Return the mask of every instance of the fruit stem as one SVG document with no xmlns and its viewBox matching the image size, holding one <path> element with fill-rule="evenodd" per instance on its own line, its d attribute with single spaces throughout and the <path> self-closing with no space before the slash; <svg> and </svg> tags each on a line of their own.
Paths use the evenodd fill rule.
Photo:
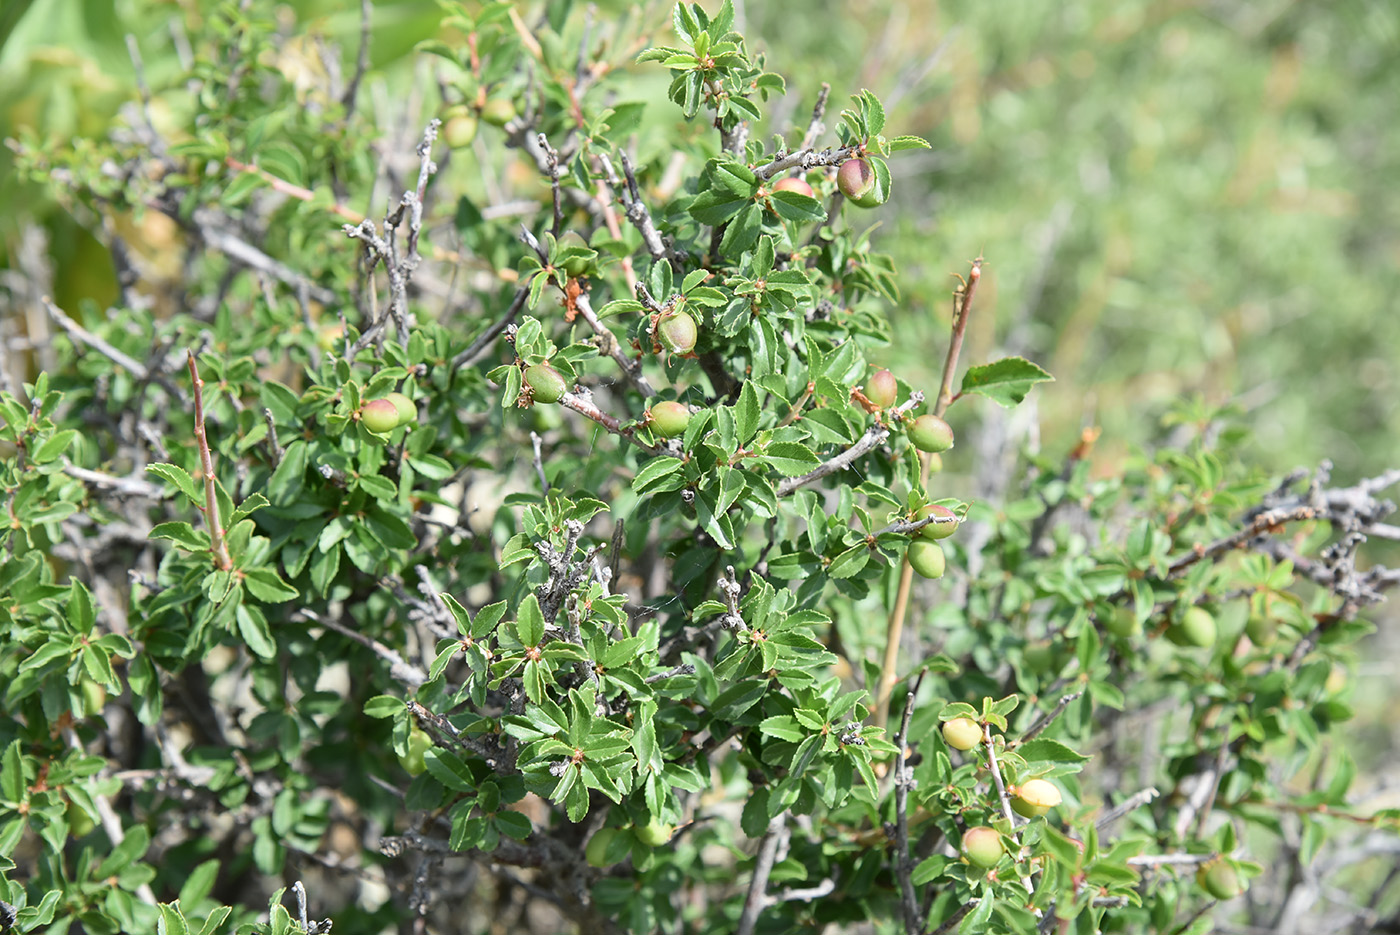
<svg viewBox="0 0 1400 935">
<path fill-rule="evenodd" d="M 895 603 L 888 621 L 886 643 L 877 695 L 874 723 L 878 727 L 885 727 L 888 721 L 890 698 L 897 679 L 898 652 L 912 584 L 913 571 L 906 552 L 901 565 L 900 581 Z M 951 336 L 940 390 L 933 413 L 942 418 L 952 400 L 952 382 L 970 315 L 972 299 L 980 279 L 983 256 L 973 260 L 968 278 L 954 294 L 956 303 Z M 920 489 L 925 489 L 930 475 L 931 455 L 926 452 L 921 454 Z"/>
<path fill-rule="evenodd" d="M 204 478 L 206 500 L 203 508 L 210 531 L 211 547 L 216 566 L 221 570 L 230 570 L 233 566 L 223 534 L 217 498 L 212 454 L 208 445 L 204 419 L 202 392 L 204 384 L 199 375 L 193 350 L 187 350 L 188 365 L 193 387 L 193 398 L 195 410 L 195 421 L 194 432 L 201 459 L 201 468 Z"/>
</svg>

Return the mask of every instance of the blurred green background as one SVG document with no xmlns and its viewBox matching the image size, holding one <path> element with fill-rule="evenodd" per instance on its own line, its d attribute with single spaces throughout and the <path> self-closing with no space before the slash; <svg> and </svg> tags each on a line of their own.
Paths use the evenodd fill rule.
<svg viewBox="0 0 1400 935">
<path fill-rule="evenodd" d="M 1103 426 L 1098 454 L 1110 468 L 1118 453 L 1163 437 L 1162 415 L 1173 401 L 1198 395 L 1207 405 L 1236 400 L 1256 434 L 1254 453 L 1265 468 L 1285 469 L 1330 457 L 1344 480 L 1400 463 L 1397 369 L 1400 365 L 1400 93 L 1400 4 L 1387 0 L 1216 2 L 1104 0 L 913 3 L 878 0 L 814 0 L 797 13 L 778 4 L 738 3 L 739 25 L 790 84 L 768 131 L 804 126 L 821 81 L 833 86 L 829 127 L 849 94 L 868 86 L 888 103 L 890 132 L 924 134 L 934 149 L 898 154 L 891 203 L 853 219 L 882 226 L 876 246 L 895 255 L 905 290 L 887 363 L 915 383 L 933 384 L 941 365 L 952 276 L 980 251 L 988 258 L 967 360 L 1010 349 L 1043 363 L 1059 381 L 1036 392 L 1042 448 L 1053 456 L 1067 451 L 1086 422 Z M 8 0 L 0 11 L 0 137 L 27 128 L 43 136 L 101 135 L 136 88 L 124 34 L 136 37 L 156 93 L 179 85 L 182 30 L 213 8 L 209 0 Z M 0 267 L 12 266 L 36 220 L 45 230 L 61 304 L 114 296 L 110 267 L 81 213 L 15 181 L 8 150 L 0 158 Z M 371 78 L 394 90 L 425 78 L 413 46 L 435 35 L 441 11 L 432 0 L 375 3 Z M 267 7 L 289 37 L 309 30 L 342 44 L 350 61 L 357 46 L 358 3 L 297 0 Z M 597 15 L 654 22 L 664 42 L 670 4 L 602 3 Z M 634 71 L 651 100 L 664 95 L 665 73 L 650 65 Z M 650 119 L 669 127 L 678 116 L 663 103 Z"/>
</svg>

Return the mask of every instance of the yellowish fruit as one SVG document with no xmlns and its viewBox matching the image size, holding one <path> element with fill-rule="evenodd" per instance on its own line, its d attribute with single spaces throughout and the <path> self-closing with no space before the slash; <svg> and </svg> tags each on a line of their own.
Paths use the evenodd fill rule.
<svg viewBox="0 0 1400 935">
<path fill-rule="evenodd" d="M 317 330 L 317 345 L 324 352 L 332 352 L 343 348 L 343 341 L 345 329 L 343 325 L 338 323 L 323 326 Z"/>
<path fill-rule="evenodd" d="M 442 132 L 442 137 L 447 146 L 454 149 L 459 149 L 470 145 L 474 140 L 477 133 L 478 123 L 477 118 L 465 107 L 456 107 L 450 111 L 444 124 Z"/>
<path fill-rule="evenodd" d="M 815 197 L 815 193 L 810 184 L 798 177 L 783 177 L 773 184 L 773 191 L 791 191 L 809 197 Z"/>
<path fill-rule="evenodd" d="M 481 112 L 481 119 L 488 123 L 500 127 L 516 118 L 516 110 L 514 105 L 510 100 L 503 98 L 494 98 L 487 101 Z"/>
<path fill-rule="evenodd" d="M 1019 814 L 1028 818 L 1040 817 L 1061 803 L 1062 795 L 1057 786 L 1043 779 L 1032 779 L 1020 785 L 1016 790 L 1011 800 L 1012 808 Z"/>
<path fill-rule="evenodd" d="M 418 414 L 416 404 L 401 392 L 393 392 L 384 397 L 393 404 L 397 412 L 400 425 L 416 422 Z"/>
<path fill-rule="evenodd" d="M 961 717 L 944 722 L 942 729 L 942 736 L 949 746 L 961 751 L 967 751 L 978 745 L 983 740 L 983 730 L 973 719 Z"/>
<path fill-rule="evenodd" d="M 931 579 L 941 578 L 946 571 L 946 557 L 938 544 L 928 540 L 920 538 L 911 542 L 908 549 L 908 559 L 913 570 L 923 577 Z"/>
<path fill-rule="evenodd" d="M 1217 631 L 1214 617 L 1204 607 L 1192 606 L 1183 613 L 1177 623 L 1168 628 L 1167 635 L 1172 642 L 1181 646 L 1204 648 L 1212 647 L 1216 641 Z"/>
</svg>

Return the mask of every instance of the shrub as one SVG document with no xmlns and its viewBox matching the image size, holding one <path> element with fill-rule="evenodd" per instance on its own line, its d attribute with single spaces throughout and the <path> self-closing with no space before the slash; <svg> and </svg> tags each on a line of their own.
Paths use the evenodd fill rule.
<svg viewBox="0 0 1400 935">
<path fill-rule="evenodd" d="M 1215 411 L 1180 448 L 1142 456 L 1107 476 L 1091 471 L 1092 433 L 1032 460 L 1008 502 L 967 504 L 930 485 L 932 458 L 909 443 L 929 426 L 976 439 L 973 398 L 1012 408 L 1050 375 L 1020 357 L 959 365 L 983 264 L 974 260 L 953 295 L 943 379 L 884 409 L 858 391 L 895 334 L 896 272 L 836 197 L 838 166 L 863 159 L 883 202 L 895 154 L 925 141 L 886 133 L 882 102 L 862 90 L 826 137 L 827 89 L 793 139 L 752 134 L 783 82 L 748 47 L 728 5 L 675 7 L 675 45 L 642 51 L 640 76 L 667 73 L 687 130 L 615 95 L 607 82 L 634 53 L 622 43 L 591 44 L 585 16 L 518 20 L 505 5 L 449 6 L 444 29 L 467 41 L 426 45 L 443 69 L 441 113 L 481 115 L 473 146 L 502 161 L 518 152 L 548 195 L 518 230 L 483 203 L 480 184 L 439 141 L 436 118 L 413 141 L 384 140 L 385 173 L 409 186 L 378 221 L 355 213 L 375 188 L 374 146 L 354 89 L 297 85 L 275 25 L 225 6 L 194 35 L 196 72 L 170 85 L 175 128 L 135 118 L 106 140 L 19 145 L 22 168 L 104 219 L 159 213 L 176 223 L 190 262 L 174 297 L 126 280 L 112 310 L 44 308 L 65 334 L 57 367 L 0 396 L 3 710 L 0 726 L 0 862 L 7 912 L 19 930 L 382 931 L 418 913 L 443 930 L 483 930 L 496 904 L 526 906 L 551 929 L 740 932 L 876 922 L 922 931 L 1174 931 L 1208 909 L 1194 870 L 1221 867 L 1209 894 L 1239 893 L 1283 835 L 1303 835 L 1300 864 L 1331 839 L 1396 825 L 1395 811 L 1357 814 L 1348 803 L 1351 761 L 1320 746 L 1350 708 L 1328 683 L 1396 574 L 1356 559 L 1390 507 L 1375 498 L 1394 477 L 1337 488 L 1325 468 L 1275 481 L 1249 472 Z M 1013 813 L 1011 790 L 1050 780 L 1061 800 L 1031 823 Z M 1235 908 L 1260 926 L 1288 896 L 1282 874 Z M 1212 645 L 1173 647 L 1168 629 L 1217 607 Z M 915 583 L 904 556 L 913 549 L 947 552 L 947 577 Z M 924 539 L 934 494 L 963 521 L 942 546 Z M 983 734 L 954 755 L 934 733 L 965 720 Z M 376 435 L 357 414 L 392 397 L 415 408 L 385 416 Z M 795 169 L 822 180 L 815 196 L 768 183 Z M 1241 637 L 1251 612 L 1276 622 L 1267 648 Z M 688 416 L 674 438 L 646 427 L 658 407 Z M 278 878 L 309 879 L 293 919 Z M 683 316 L 696 326 L 661 348 L 655 333 Z M 684 183 L 662 187 L 672 153 L 687 156 Z M 948 461 L 968 473 L 976 444 L 962 444 Z M 1305 766 L 1325 781 L 1300 794 L 1294 777 Z M 638 126 L 665 145 L 633 146 Z M 980 840 L 974 870 L 958 854 Z M 1115 622 L 1130 607 L 1143 632 Z"/>
</svg>

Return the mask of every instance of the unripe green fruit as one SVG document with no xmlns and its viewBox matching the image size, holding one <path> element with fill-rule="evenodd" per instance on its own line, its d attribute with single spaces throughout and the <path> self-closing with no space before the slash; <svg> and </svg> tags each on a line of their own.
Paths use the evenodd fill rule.
<svg viewBox="0 0 1400 935">
<path fill-rule="evenodd" d="M 934 542 L 920 538 L 911 542 L 908 551 L 908 559 L 913 570 L 923 577 L 931 579 L 941 578 L 944 574 L 946 569 L 946 557 L 940 546 Z"/>
<path fill-rule="evenodd" d="M 66 818 L 69 828 L 69 837 L 80 838 L 85 836 L 94 829 L 95 823 L 91 816 L 82 808 L 75 803 L 70 801 L 66 810 Z"/>
<path fill-rule="evenodd" d="M 410 424 L 417 421 L 417 407 L 407 396 L 399 392 L 394 392 L 384 397 L 393 404 L 398 415 L 398 425 Z"/>
<path fill-rule="evenodd" d="M 524 376 L 525 383 L 530 387 L 535 402 L 555 403 L 564 395 L 568 388 L 565 378 L 546 362 L 528 367 L 525 371 Z"/>
<path fill-rule="evenodd" d="M 478 125 L 477 118 L 468 111 L 467 107 L 453 107 L 448 113 L 442 132 L 442 137 L 447 146 L 453 149 L 459 149 L 469 146 L 473 141 L 477 133 Z"/>
<path fill-rule="evenodd" d="M 686 312 L 675 312 L 662 318 L 657 324 L 657 335 L 661 344 L 670 352 L 683 355 L 692 352 L 699 336 L 695 320 Z"/>
<path fill-rule="evenodd" d="M 1106 630 L 1113 635 L 1122 638 L 1131 638 L 1141 633 L 1142 625 L 1133 609 L 1125 606 L 1117 606 L 1105 618 L 1103 622 Z"/>
<path fill-rule="evenodd" d="M 1167 630 L 1167 636 L 1174 643 L 1181 646 L 1204 648 L 1213 646 L 1217 638 L 1216 623 L 1210 612 L 1199 606 L 1192 606 L 1185 611 L 1178 622 Z"/>
<path fill-rule="evenodd" d="M 1216 899 L 1227 900 L 1240 895 L 1244 888 L 1233 865 L 1222 858 L 1218 857 L 1203 864 L 1198 867 L 1196 877 L 1198 884 Z"/>
<path fill-rule="evenodd" d="M 853 158 L 843 163 L 837 173 L 838 187 L 845 196 L 855 201 L 867 197 L 876 186 L 876 176 L 874 170 L 868 162 L 861 158 Z"/>
<path fill-rule="evenodd" d="M 432 738 L 415 723 L 410 730 L 407 746 L 407 752 L 400 757 L 400 763 L 408 774 L 412 776 L 418 776 L 426 771 L 425 753 L 433 746 Z"/>
<path fill-rule="evenodd" d="M 773 185 L 773 191 L 792 191 L 807 197 L 815 197 L 814 191 L 810 184 L 801 178 L 788 176 L 780 179 Z"/>
<path fill-rule="evenodd" d="M 610 846 L 618 834 L 618 828 L 604 827 L 596 832 L 590 839 L 585 848 L 585 856 L 588 864 L 596 868 L 604 868 L 618 862 L 617 860 L 608 860 L 607 855 Z"/>
<path fill-rule="evenodd" d="M 944 722 L 942 729 L 942 736 L 948 745 L 960 751 L 967 751 L 978 745 L 983 740 L 983 730 L 973 719 L 961 717 Z"/>
<path fill-rule="evenodd" d="M 1011 799 L 1012 809 L 1024 817 L 1031 818 L 1043 816 L 1051 809 L 1059 805 L 1063 799 L 1059 788 L 1044 779 L 1032 779 L 1020 785 Z"/>
<path fill-rule="evenodd" d="M 933 522 L 921 528 L 918 532 L 925 538 L 935 540 L 945 539 L 953 535 L 959 524 L 953 511 L 946 507 L 935 504 L 929 504 L 919 509 L 915 515 L 915 520 L 922 520 L 931 516 L 939 518 L 953 518 L 952 522 Z"/>
<path fill-rule="evenodd" d="M 941 472 L 943 468 L 943 462 L 940 454 L 936 453 L 929 453 L 929 470 L 930 474 L 935 474 Z"/>
<path fill-rule="evenodd" d="M 1023 658 L 1026 665 L 1034 672 L 1047 673 L 1055 662 L 1055 654 L 1053 645 L 1047 640 L 1028 644 L 1023 651 Z"/>
<path fill-rule="evenodd" d="M 915 419 L 907 431 L 911 444 L 920 451 L 929 452 L 942 452 L 952 447 L 954 443 L 953 431 L 946 421 L 933 414 L 925 414 Z"/>
<path fill-rule="evenodd" d="M 646 824 L 635 828 L 635 836 L 644 844 L 652 847 L 656 847 L 668 844 L 675 832 L 675 826 L 664 823 L 654 818 Z"/>
<path fill-rule="evenodd" d="M 688 407 L 683 403 L 671 401 L 656 403 L 650 410 L 650 423 L 653 430 L 663 438 L 673 438 L 684 434 L 690 419 L 690 412 Z"/>
<path fill-rule="evenodd" d="M 90 717 L 99 715 L 105 707 L 107 699 L 107 693 L 105 687 L 100 683 L 85 676 L 80 681 L 79 686 L 83 701 L 83 716 Z"/>
<path fill-rule="evenodd" d="M 889 370 L 880 370 L 873 375 L 864 389 L 864 394 L 871 403 L 879 408 L 884 409 L 894 405 L 897 399 L 898 391 L 897 380 Z"/>
<path fill-rule="evenodd" d="M 999 833 L 991 827 L 979 826 L 968 830 L 962 837 L 962 853 L 972 864 L 985 869 L 993 867 L 999 862 L 1004 853 L 1004 847 Z"/>
<path fill-rule="evenodd" d="M 370 431 L 379 434 L 387 433 L 396 427 L 399 421 L 399 413 L 394 403 L 386 398 L 381 398 L 367 401 L 361 405 L 360 412 L 361 423 Z"/>
<path fill-rule="evenodd" d="M 1271 617 L 1264 615 L 1250 615 L 1246 625 L 1246 633 L 1251 641 L 1257 646 L 1266 647 L 1272 644 L 1277 636 L 1277 622 Z"/>
<path fill-rule="evenodd" d="M 481 111 L 481 119 L 488 123 L 500 127 L 516 118 L 516 110 L 514 105 L 510 100 L 503 98 L 493 98 L 485 103 Z"/>
</svg>

